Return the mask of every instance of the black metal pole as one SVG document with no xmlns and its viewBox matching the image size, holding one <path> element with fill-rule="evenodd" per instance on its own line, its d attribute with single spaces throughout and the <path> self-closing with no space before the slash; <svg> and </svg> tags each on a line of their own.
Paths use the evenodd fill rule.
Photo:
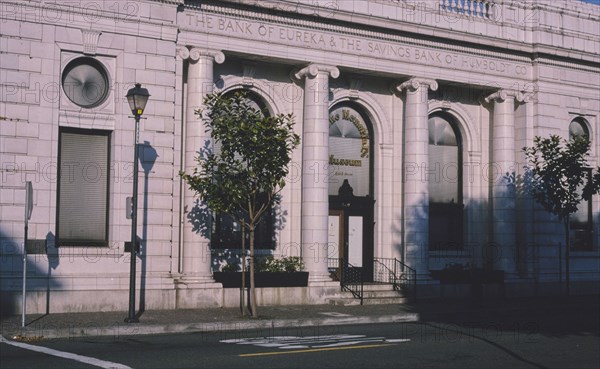
<svg viewBox="0 0 600 369">
<path fill-rule="evenodd" d="M 139 131 L 139 125 L 140 117 L 136 114 L 135 119 L 134 157 L 133 180 L 132 214 L 131 215 L 132 220 L 131 237 L 130 274 L 129 299 L 129 307 L 128 316 L 125 320 L 126 323 L 138 323 L 139 320 L 135 313 L 135 295 L 136 273 L 136 257 L 137 235 L 137 209 L 138 187 L 138 167 L 139 155 L 138 151 Z"/>
</svg>

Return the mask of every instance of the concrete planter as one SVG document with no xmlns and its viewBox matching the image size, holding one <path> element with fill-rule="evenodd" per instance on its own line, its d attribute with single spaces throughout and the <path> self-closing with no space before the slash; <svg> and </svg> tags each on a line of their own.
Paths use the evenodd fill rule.
<svg viewBox="0 0 600 369">
<path fill-rule="evenodd" d="M 308 272 L 256 272 L 255 277 L 256 287 L 306 287 L 308 283 Z M 242 272 L 214 272 L 213 275 L 216 282 L 222 283 L 224 288 L 241 288 Z M 249 287 L 250 283 L 249 278 L 249 272 L 246 272 L 246 287 Z"/>
</svg>

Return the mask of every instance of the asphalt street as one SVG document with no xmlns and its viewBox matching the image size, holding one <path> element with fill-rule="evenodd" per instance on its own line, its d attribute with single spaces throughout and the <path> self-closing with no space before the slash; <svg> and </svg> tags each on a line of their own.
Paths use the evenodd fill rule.
<svg viewBox="0 0 600 369">
<path fill-rule="evenodd" d="M 180 311 L 150 312 L 142 317 L 144 322 L 115 334 L 99 336 L 92 332 L 110 331 L 110 326 L 85 331 L 88 335 L 47 335 L 52 331 L 43 326 L 28 331 L 28 336 L 20 336 L 11 329 L 14 318 L 3 321 L 3 336 L 0 340 L 0 368 L 252 368 L 458 368 L 462 369 L 513 368 L 600 368 L 600 320 L 598 296 L 566 299 L 560 298 L 500 300 L 462 302 L 434 301 L 403 305 L 351 307 L 309 306 L 263 308 L 263 317 L 258 320 L 241 320 L 237 311 Z M 87 317 L 92 325 L 112 322 L 110 314 L 53 314 L 35 319 L 55 325 L 78 325 Z M 418 315 L 418 320 L 372 320 L 401 312 Z M 194 325 L 195 330 L 182 331 L 188 324 L 172 325 L 174 319 L 191 322 L 212 320 L 218 323 Z M 227 326 L 226 321 L 244 329 L 214 329 Z M 154 334 L 156 328 L 165 329 L 163 334 Z"/>
<path fill-rule="evenodd" d="M 54 350 L 42 353 L 4 343 L 0 344 L 2 351 L 2 368 L 257 368 L 479 368 L 597 368 L 600 363 L 600 342 L 597 332 L 579 329 L 560 332 L 545 329 L 545 323 L 538 321 L 515 320 L 512 325 L 491 319 L 486 322 L 465 320 L 461 323 L 428 322 L 316 327 L 295 327 L 259 330 L 137 336 L 80 338 L 68 340 L 54 339 L 28 343 L 38 348 Z M 80 355 L 73 358 L 57 357 L 57 352 Z"/>
</svg>

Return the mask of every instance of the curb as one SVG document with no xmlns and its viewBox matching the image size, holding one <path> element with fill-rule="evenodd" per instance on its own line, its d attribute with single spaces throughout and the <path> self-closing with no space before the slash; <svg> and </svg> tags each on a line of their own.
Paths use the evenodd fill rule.
<svg viewBox="0 0 600 369">
<path fill-rule="evenodd" d="M 27 328 L 21 332 L 20 337 L 42 339 L 68 339 L 84 337 L 113 337 L 117 339 L 128 336 L 175 333 L 217 333 L 227 331 L 250 330 L 259 330 L 258 334 L 272 335 L 275 329 L 288 328 L 300 329 L 302 327 L 333 326 L 342 325 L 391 323 L 414 322 L 419 321 L 419 314 L 413 313 L 405 313 L 405 314 L 335 318 L 278 319 L 268 320 L 221 322 L 199 323 L 188 323 L 144 325 L 134 325 L 122 323 L 117 323 L 113 325 L 100 327 L 87 327 L 73 326 L 60 329 L 55 328 L 33 327 Z M 4 333 L 4 335 L 13 338 L 14 334 Z"/>
</svg>

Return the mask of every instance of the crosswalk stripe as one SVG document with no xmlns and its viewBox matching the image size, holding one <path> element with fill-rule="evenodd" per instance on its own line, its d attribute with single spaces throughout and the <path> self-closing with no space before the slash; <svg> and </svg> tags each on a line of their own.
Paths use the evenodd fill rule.
<svg viewBox="0 0 600 369">
<path fill-rule="evenodd" d="M 83 363 L 92 365 L 106 369 L 132 369 L 131 367 L 121 364 L 102 360 L 94 358 L 71 353 L 56 350 L 44 347 L 18 342 L 8 340 L 2 336 L 0 336 L 0 343 L 5 343 L 9 345 L 32 351 L 39 352 L 45 354 L 59 357 L 76 361 Z"/>
<path fill-rule="evenodd" d="M 239 357 L 254 357 L 261 356 L 280 355 L 293 354 L 306 353 L 310 353 L 326 351 L 344 350 L 359 349 L 364 349 L 382 347 L 393 346 L 397 344 L 391 343 L 385 343 L 383 344 L 356 346 L 332 347 L 323 348 L 305 349 L 289 351 L 263 352 L 259 353 L 243 354 L 239 355 Z"/>
</svg>

